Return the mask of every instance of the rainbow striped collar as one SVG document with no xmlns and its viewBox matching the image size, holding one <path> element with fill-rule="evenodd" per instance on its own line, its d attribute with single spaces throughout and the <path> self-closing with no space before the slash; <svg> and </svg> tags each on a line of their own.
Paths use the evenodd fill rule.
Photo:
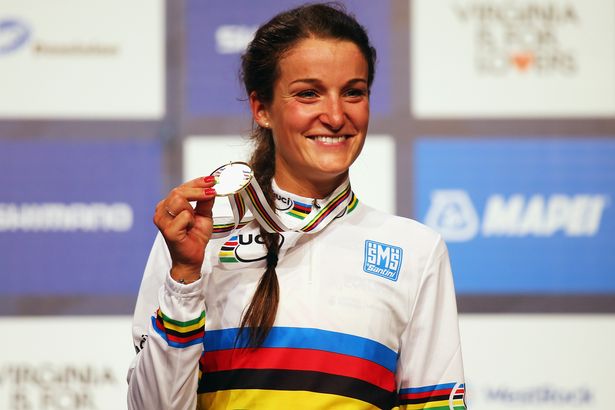
<svg viewBox="0 0 615 410">
<path fill-rule="evenodd" d="M 263 228 L 270 232 L 280 232 L 291 231 L 307 233 L 314 233 L 323 229 L 328 223 L 349 213 L 356 208 L 358 201 L 351 189 L 349 180 L 347 179 L 327 197 L 322 199 L 315 199 L 303 197 L 283 190 L 272 180 L 272 186 L 275 196 L 274 204 L 275 210 L 268 204 L 258 183 L 254 180 L 241 192 L 228 198 L 233 212 L 233 218 L 232 222 L 228 220 L 223 222 L 215 218 L 214 227 L 214 237 L 221 237 L 226 236 L 246 225 L 250 221 L 256 219 Z M 246 215 L 248 209 L 252 215 Z"/>
</svg>

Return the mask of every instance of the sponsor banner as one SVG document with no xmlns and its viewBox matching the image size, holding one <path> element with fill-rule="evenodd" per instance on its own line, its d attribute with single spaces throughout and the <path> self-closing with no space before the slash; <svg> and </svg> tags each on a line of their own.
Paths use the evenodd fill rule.
<svg viewBox="0 0 615 410">
<path fill-rule="evenodd" d="M 230 115 L 248 112 L 248 105 L 239 78 L 240 57 L 258 27 L 277 13 L 306 2 L 298 0 L 264 0 L 257 2 L 246 0 L 238 0 L 231 2 L 223 0 L 209 0 L 205 2 L 197 0 L 188 0 L 186 5 L 187 33 L 187 68 L 186 95 L 188 112 L 192 115 Z M 390 4 L 388 0 L 379 2 L 377 8 L 370 0 L 347 0 L 342 2 L 369 31 L 370 38 L 377 50 L 378 60 L 375 79 L 371 95 L 371 112 L 378 114 L 386 114 L 390 112 L 391 79 L 390 46 Z"/>
<path fill-rule="evenodd" d="M 38 318 L 25 317 L 17 318 L 0 318 L 0 325 L 5 333 L 17 337 L 3 337 L 0 343 L 0 375 L 0 408 L 18 410 L 57 410 L 64 409 L 79 410 L 122 409 L 126 408 L 127 383 L 126 376 L 128 368 L 135 355 L 131 342 L 130 317 L 122 316 L 109 317 L 101 316 L 84 317 Z"/>
<path fill-rule="evenodd" d="M 84 2 L 77 0 L 59 0 L 52 2 L 42 2 L 35 0 L 25 0 L 16 2 L 3 2 L 0 7 L 0 87 L 2 94 L 0 101 L 0 118 L 51 118 L 104 119 L 108 118 L 145 119 L 158 119 L 164 116 L 165 61 L 164 2 L 160 0 L 137 0 L 126 3 L 119 0 L 101 0 Z"/>
<path fill-rule="evenodd" d="M 0 272 L 3 278 L 0 295 L 77 295 L 82 294 L 113 295 L 136 294 L 147 256 L 155 235 L 155 228 L 151 221 L 154 208 L 161 194 L 161 147 L 159 141 L 145 140 L 0 140 L 0 183 L 2 190 L 0 197 Z"/>
<path fill-rule="evenodd" d="M 360 201 L 375 208 L 391 213 L 395 213 L 396 207 L 396 155 L 395 150 L 396 144 L 393 137 L 386 135 L 371 135 L 367 137 L 361 154 L 352 166 L 350 171 L 352 188 Z M 210 135 L 208 136 L 190 136 L 185 139 L 183 148 L 184 166 L 183 170 L 184 180 L 188 180 L 209 174 L 223 164 L 232 161 L 247 161 L 252 148 L 251 144 L 247 138 L 243 138 L 236 135 L 228 135 L 222 136 Z M 214 214 L 229 215 L 230 207 L 226 199 L 219 198 L 214 205 Z M 375 169 L 374 164 L 379 164 Z"/>
<path fill-rule="evenodd" d="M 587 410 L 608 410 L 612 408 L 612 370 L 615 365 L 615 354 L 612 347 L 612 341 L 615 336 L 615 315 L 469 315 L 460 315 L 460 329 L 466 381 L 466 399 L 469 410 L 559 410 L 564 409 Z"/>
<path fill-rule="evenodd" d="M 411 3 L 411 61 L 412 73 L 411 90 L 413 115 L 420 118 L 457 117 L 607 117 L 615 115 L 615 4 L 612 0 L 585 1 L 577 0 L 564 2 L 557 0 L 446 0 L 442 1 L 416 0 Z"/>
<path fill-rule="evenodd" d="M 612 251 L 615 238 L 615 140 L 598 139 L 506 140 L 420 139 L 415 146 L 416 203 L 415 207 L 421 220 L 441 233 L 449 244 L 458 292 L 465 293 L 615 293 L 615 255 Z"/>
</svg>

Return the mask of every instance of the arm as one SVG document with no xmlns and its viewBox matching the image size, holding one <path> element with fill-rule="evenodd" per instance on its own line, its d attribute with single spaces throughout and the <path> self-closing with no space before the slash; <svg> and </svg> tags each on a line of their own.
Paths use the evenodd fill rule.
<svg viewBox="0 0 615 410">
<path fill-rule="evenodd" d="M 133 340 L 138 353 L 130 368 L 128 375 L 128 409 L 195 409 L 198 380 L 198 362 L 201 354 L 205 320 L 203 282 L 200 278 L 206 247 L 212 232 L 213 223 L 211 213 L 215 195 L 213 178 L 198 178 L 173 189 L 169 195 L 157 205 L 154 221 L 160 231 L 148 260 L 137 303 L 133 326 Z M 190 201 L 196 201 L 196 208 L 192 208 Z"/>
<path fill-rule="evenodd" d="M 448 252 L 443 241 L 438 238 L 423 272 L 419 288 L 412 306 L 410 320 L 403 333 L 396 377 L 398 382 L 400 409 L 414 408 L 419 404 L 424 405 L 428 403 L 433 407 L 461 410 L 466 408 L 463 399 L 465 386 L 458 326 L 456 302 Z"/>
<path fill-rule="evenodd" d="M 133 340 L 138 353 L 128 372 L 128 409 L 194 409 L 196 405 L 196 395 L 198 380 L 198 361 L 201 354 L 204 323 L 204 302 L 201 279 L 189 285 L 182 285 L 173 280 L 168 273 L 171 264 L 165 244 L 160 234 L 152 250 L 145 272 L 138 299 L 133 322 Z"/>
</svg>

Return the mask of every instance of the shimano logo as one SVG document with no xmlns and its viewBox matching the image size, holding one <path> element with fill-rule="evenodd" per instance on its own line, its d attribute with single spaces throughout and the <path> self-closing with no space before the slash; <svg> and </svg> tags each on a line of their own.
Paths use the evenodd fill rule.
<svg viewBox="0 0 615 410">
<path fill-rule="evenodd" d="M 521 194 L 506 195 L 494 194 L 487 198 L 482 216 L 480 219 L 467 192 L 462 190 L 437 190 L 432 192 L 430 207 L 425 218 L 425 223 L 440 232 L 447 241 L 468 241 L 479 235 L 486 237 L 524 237 L 528 236 L 549 237 L 559 233 L 569 237 L 590 237 L 596 235 L 600 228 L 603 213 L 609 202 L 609 196 L 602 194 L 581 194 L 573 195 L 559 194 L 543 195 L 537 194 L 529 196 Z"/>
<path fill-rule="evenodd" d="M 399 247 L 385 244 L 369 240 L 365 240 L 365 254 L 363 270 L 366 272 L 394 281 L 398 280 L 399 271 L 401 266 L 403 254 L 403 250 Z"/>
<path fill-rule="evenodd" d="M 121 232 L 129 231 L 133 225 L 133 211 L 130 205 L 125 203 L 113 203 L 109 204 L 103 203 L 28 203 L 20 204 L 8 203 L 0 203 L 0 232 L 7 232 L 21 231 L 30 232 L 34 231 L 43 232 L 71 232 L 75 231 L 94 232 L 100 231 Z"/>
<path fill-rule="evenodd" d="M 220 25 L 215 32 L 215 39 L 216 51 L 220 54 L 238 54 L 244 52 L 247 46 L 252 39 L 257 28 L 257 26 L 236 25 Z"/>
<path fill-rule="evenodd" d="M 30 29 L 23 23 L 18 20 L 10 19 L 0 20 L 0 55 L 7 54 L 16 50 L 26 44 L 30 37 Z"/>
</svg>

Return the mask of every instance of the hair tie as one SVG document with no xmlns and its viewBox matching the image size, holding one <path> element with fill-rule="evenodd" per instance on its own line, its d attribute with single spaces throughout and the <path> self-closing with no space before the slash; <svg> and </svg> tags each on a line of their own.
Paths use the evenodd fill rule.
<svg viewBox="0 0 615 410">
<path fill-rule="evenodd" d="M 269 267 L 273 267 L 277 266 L 278 260 L 278 256 L 277 252 L 272 252 L 270 249 L 267 254 L 266 261 L 267 259 L 267 266 Z"/>
</svg>

